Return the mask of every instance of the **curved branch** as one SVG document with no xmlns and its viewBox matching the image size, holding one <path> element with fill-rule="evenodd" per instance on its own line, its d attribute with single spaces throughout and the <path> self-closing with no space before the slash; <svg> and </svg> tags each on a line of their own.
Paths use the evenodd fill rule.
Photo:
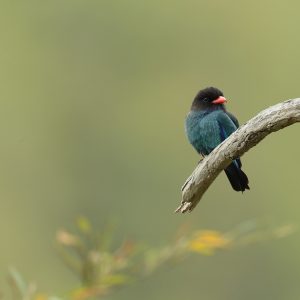
<svg viewBox="0 0 300 300">
<path fill-rule="evenodd" d="M 187 179 L 182 188 L 182 200 L 180 206 L 174 211 L 183 213 L 192 211 L 201 199 L 203 195 L 221 171 L 229 165 L 233 159 L 241 156 L 271 133 L 300 121 L 300 98 L 285 101 L 270 107 L 261 112 L 238 129 L 201 161 L 193 172 L 191 176 Z"/>
</svg>

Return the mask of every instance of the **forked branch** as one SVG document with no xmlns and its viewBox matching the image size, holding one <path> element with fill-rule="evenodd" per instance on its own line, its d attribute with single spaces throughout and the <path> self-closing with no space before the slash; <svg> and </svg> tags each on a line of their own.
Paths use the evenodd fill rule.
<svg viewBox="0 0 300 300">
<path fill-rule="evenodd" d="M 183 213 L 192 211 L 201 199 L 203 195 L 221 171 L 229 165 L 233 159 L 240 157 L 246 152 L 260 142 L 268 135 L 273 132 L 277 131 L 295 123 L 300 121 L 300 98 L 296 98 L 277 104 L 266 109 L 261 112 L 242 126 L 217 147 L 207 156 L 202 160 L 184 184 L 182 188 L 182 200 L 180 206 L 174 211 Z"/>
</svg>

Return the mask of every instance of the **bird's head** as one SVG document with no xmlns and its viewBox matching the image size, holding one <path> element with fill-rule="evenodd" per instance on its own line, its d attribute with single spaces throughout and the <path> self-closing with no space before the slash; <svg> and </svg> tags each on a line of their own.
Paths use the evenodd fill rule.
<svg viewBox="0 0 300 300">
<path fill-rule="evenodd" d="M 211 108 L 216 108 L 220 106 L 224 107 L 223 106 L 223 104 L 227 102 L 227 101 L 222 92 L 218 89 L 214 87 L 209 87 L 204 89 L 200 90 L 194 99 L 192 106 L 193 111 L 194 110 L 199 110 Z"/>
</svg>

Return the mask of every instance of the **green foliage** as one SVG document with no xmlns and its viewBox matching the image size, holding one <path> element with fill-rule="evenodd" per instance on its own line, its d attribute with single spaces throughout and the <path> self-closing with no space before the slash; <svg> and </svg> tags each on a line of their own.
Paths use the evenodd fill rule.
<svg viewBox="0 0 300 300">
<path fill-rule="evenodd" d="M 59 300 L 64 299 L 81 300 L 101 298 L 108 294 L 156 272 L 165 265 L 172 265 L 181 261 L 190 253 L 194 252 L 203 255 L 213 255 L 222 250 L 232 250 L 236 248 L 270 240 L 283 238 L 295 232 L 296 228 L 294 224 L 287 224 L 274 228 L 264 228 L 257 220 L 252 220 L 243 222 L 228 232 L 222 232 L 211 230 L 200 230 L 190 232 L 187 228 L 179 230 L 171 243 L 159 248 L 154 248 L 126 239 L 119 243 L 114 242 L 115 233 L 109 225 L 103 230 L 96 230 L 86 217 L 79 217 L 76 221 L 76 228 L 74 232 L 64 229 L 59 229 L 56 235 L 57 248 L 60 256 L 65 265 L 80 279 L 81 285 L 65 295 L 61 298 L 47 295 L 39 292 L 35 283 L 25 281 L 21 274 L 14 268 L 9 269 L 9 283 L 11 288 L 13 300 Z"/>
<path fill-rule="evenodd" d="M 136 242 L 129 239 L 125 239 L 119 244 L 114 243 L 114 234 L 109 225 L 106 230 L 98 232 L 86 218 L 80 217 L 76 222 L 77 229 L 75 233 L 62 229 L 57 232 L 56 238 L 60 255 L 67 267 L 79 278 L 82 283 L 81 287 L 72 291 L 69 296 L 73 299 L 87 299 L 94 296 L 101 296 L 121 287 L 129 284 L 139 279 L 149 275 L 165 263 L 169 261 L 178 259 L 186 253 L 186 243 L 182 243 L 182 239 L 176 239 L 171 245 L 158 249 L 151 248 Z"/>
</svg>

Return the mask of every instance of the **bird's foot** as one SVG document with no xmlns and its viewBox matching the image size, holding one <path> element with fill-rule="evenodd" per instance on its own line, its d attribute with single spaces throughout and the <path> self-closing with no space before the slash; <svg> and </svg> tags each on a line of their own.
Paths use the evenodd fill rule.
<svg viewBox="0 0 300 300">
<path fill-rule="evenodd" d="M 197 165 L 198 165 L 202 162 L 204 158 L 202 158 L 199 160 Z"/>
</svg>

